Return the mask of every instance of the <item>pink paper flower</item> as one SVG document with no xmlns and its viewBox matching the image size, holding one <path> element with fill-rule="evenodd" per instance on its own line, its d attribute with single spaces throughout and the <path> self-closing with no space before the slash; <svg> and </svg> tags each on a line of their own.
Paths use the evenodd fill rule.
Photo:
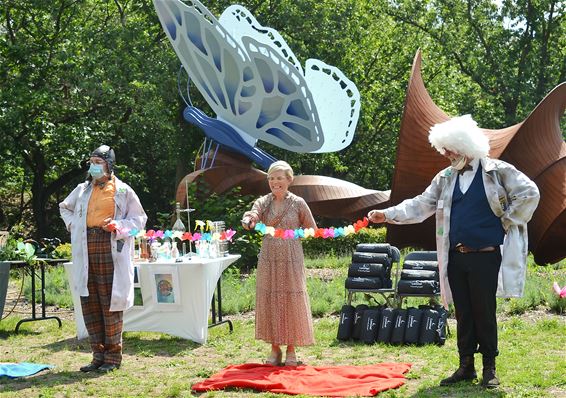
<svg viewBox="0 0 566 398">
<path fill-rule="evenodd" d="M 566 298 L 566 286 L 565 286 L 561 288 L 557 282 L 555 281 L 553 285 L 553 288 L 556 294 L 561 298 Z"/>
<path fill-rule="evenodd" d="M 229 230 L 223 232 L 221 238 L 221 240 L 224 240 L 231 241 L 232 238 L 235 234 L 237 232 L 231 229 L 227 229 Z"/>
</svg>

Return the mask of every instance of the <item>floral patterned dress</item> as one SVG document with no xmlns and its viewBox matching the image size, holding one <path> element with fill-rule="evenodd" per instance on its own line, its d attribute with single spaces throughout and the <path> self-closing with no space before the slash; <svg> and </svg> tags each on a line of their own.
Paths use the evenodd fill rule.
<svg viewBox="0 0 566 398">
<path fill-rule="evenodd" d="M 259 256 L 256 278 L 256 339 L 260 339 L 272 344 L 304 346 L 314 344 L 313 326 L 309 298 L 307 293 L 303 251 L 300 240 L 275 238 L 265 234 Z M 304 199 L 288 192 L 284 200 L 280 211 L 276 212 L 272 203 L 275 197 L 271 193 L 256 200 L 251 211 L 246 212 L 244 216 L 253 216 L 268 226 L 272 226 L 278 229 L 317 228 L 312 214 Z"/>
</svg>

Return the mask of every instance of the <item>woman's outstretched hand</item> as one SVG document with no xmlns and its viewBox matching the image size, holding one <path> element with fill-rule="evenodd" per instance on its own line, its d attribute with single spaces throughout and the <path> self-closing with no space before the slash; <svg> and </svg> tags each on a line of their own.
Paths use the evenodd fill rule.
<svg viewBox="0 0 566 398">
<path fill-rule="evenodd" d="M 249 230 L 251 230 L 255 228 L 256 222 L 250 217 L 244 217 L 241 221 L 241 223 L 244 229 Z"/>
</svg>

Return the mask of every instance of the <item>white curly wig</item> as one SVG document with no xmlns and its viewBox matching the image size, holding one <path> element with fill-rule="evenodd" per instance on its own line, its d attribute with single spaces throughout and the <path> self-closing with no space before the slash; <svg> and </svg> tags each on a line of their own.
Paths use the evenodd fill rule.
<svg viewBox="0 0 566 398">
<path fill-rule="evenodd" d="M 455 117 L 445 122 L 436 124 L 429 129 L 429 141 L 435 148 L 438 152 L 444 155 L 445 149 L 465 156 L 471 159 L 477 159 L 482 158 L 488 155 L 490 148 L 488 139 L 469 114 L 458 117 Z"/>
</svg>

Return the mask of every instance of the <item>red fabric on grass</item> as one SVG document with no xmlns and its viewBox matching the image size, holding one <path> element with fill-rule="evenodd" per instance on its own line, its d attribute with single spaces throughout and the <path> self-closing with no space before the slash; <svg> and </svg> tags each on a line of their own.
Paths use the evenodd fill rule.
<svg viewBox="0 0 566 398">
<path fill-rule="evenodd" d="M 403 363 L 385 363 L 361 366 L 306 366 L 282 367 L 250 363 L 251 364 L 231 365 L 207 379 L 192 386 L 192 390 L 200 392 L 223 389 L 229 387 L 246 388 L 277 393 L 314 395 L 321 396 L 373 396 L 383 391 L 403 385 L 405 380 L 404 374 L 409 371 L 411 364 Z"/>
</svg>

